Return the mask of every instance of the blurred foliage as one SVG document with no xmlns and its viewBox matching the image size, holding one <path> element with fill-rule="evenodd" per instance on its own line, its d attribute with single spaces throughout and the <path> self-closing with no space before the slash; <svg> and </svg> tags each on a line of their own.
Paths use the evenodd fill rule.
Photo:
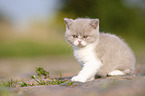
<svg viewBox="0 0 145 96">
<path fill-rule="evenodd" d="M 99 18 L 100 20 L 100 31 L 103 31 L 116 34 L 124 38 L 125 38 L 126 41 L 129 42 L 132 47 L 137 47 L 136 46 L 140 47 L 144 46 L 145 47 L 144 45 L 142 45 L 145 41 L 145 17 L 143 17 L 139 14 L 142 14 L 143 11 L 139 11 L 139 8 L 129 8 L 126 3 L 122 1 L 124 0 L 60 0 L 62 1 L 64 5 L 60 11 L 60 14 L 65 14 L 68 18 L 72 18 L 74 19 L 80 17 L 82 17 L 87 18 L 85 17 L 94 18 Z M 141 46 L 138 46 L 138 42 L 142 42 Z M 133 48 L 135 49 L 137 48 Z M 137 45 L 134 45 L 135 44 Z"/>
<path fill-rule="evenodd" d="M 48 56 L 64 55 L 68 56 L 66 55 L 70 54 L 71 51 L 70 50 L 72 49 L 66 50 L 67 48 L 68 47 L 63 45 L 66 45 L 60 42 L 55 42 L 53 45 L 52 43 L 50 44 L 51 43 L 44 44 L 36 42 L 28 41 L 18 41 L 16 42 L 12 42 L 0 43 L 1 47 L 0 45 L 0 58 L 7 57 L 33 57 Z"/>
<path fill-rule="evenodd" d="M 3 15 L 1 11 L 0 14 L 0 22 L 7 22 L 8 21 L 8 17 L 7 19 L 5 15 L 4 17 L 4 13 Z"/>
<path fill-rule="evenodd" d="M 33 57 L 38 56 L 67 55 L 71 53 L 71 48 L 68 49 L 66 43 L 64 39 L 65 25 L 63 19 L 64 18 L 66 17 L 75 19 L 80 17 L 87 18 L 99 18 L 100 22 L 100 31 L 103 32 L 107 32 L 115 34 L 126 40 L 127 42 L 136 53 L 139 52 L 143 52 L 145 48 L 145 43 L 144 45 L 145 39 L 145 14 L 144 10 L 138 7 L 139 6 L 129 7 L 129 2 L 124 2 L 124 0 L 59 0 L 59 3 L 61 6 L 53 17 L 43 21 L 45 21 L 46 22 L 41 22 L 39 20 L 31 19 L 26 29 L 22 30 L 17 27 L 22 27 L 20 26 L 16 26 L 10 22 L 9 18 L 5 18 L 8 16 L 4 16 L 0 11 L 0 57 Z M 55 5 L 58 6 L 60 5 Z M 13 27 L 15 26 L 16 28 Z"/>
<path fill-rule="evenodd" d="M 99 18 L 100 20 L 101 31 L 102 30 L 106 30 L 110 32 L 119 32 L 127 34 L 128 33 L 135 34 L 140 33 L 142 33 L 138 35 L 144 37 L 145 35 L 145 31 L 144 27 L 145 25 L 145 21 L 142 17 L 141 19 L 138 14 L 133 9 L 129 8 L 122 2 L 124 0 L 62 0 L 64 3 L 64 5 L 61 11 L 66 13 L 69 14 L 76 14 L 72 16 L 68 16 L 68 17 L 73 18 L 82 17 Z"/>
</svg>

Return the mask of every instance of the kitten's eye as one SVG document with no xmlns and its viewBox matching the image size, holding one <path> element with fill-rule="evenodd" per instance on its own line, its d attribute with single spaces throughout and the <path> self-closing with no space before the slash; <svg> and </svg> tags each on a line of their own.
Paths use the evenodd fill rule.
<svg viewBox="0 0 145 96">
<path fill-rule="evenodd" d="M 77 35 L 73 35 L 72 34 L 73 38 L 78 38 L 78 36 Z"/>
<path fill-rule="evenodd" d="M 85 39 L 89 37 L 87 36 L 83 36 L 84 39 L 85 37 Z"/>
</svg>

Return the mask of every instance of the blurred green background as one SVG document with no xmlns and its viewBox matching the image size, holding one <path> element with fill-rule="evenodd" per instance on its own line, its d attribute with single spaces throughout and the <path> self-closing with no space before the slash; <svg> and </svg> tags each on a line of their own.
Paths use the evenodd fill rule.
<svg viewBox="0 0 145 96">
<path fill-rule="evenodd" d="M 100 18 L 100 32 L 107 32 L 115 34 L 119 36 L 125 40 L 132 48 L 136 55 L 141 54 L 145 54 L 145 1 L 143 0 L 46 0 L 7 0 L 1 0 L 0 3 L 0 58 L 26 58 L 33 57 L 56 56 L 68 56 L 72 55 L 72 49 L 67 43 L 64 38 L 65 26 L 63 20 L 65 17 L 74 19 L 82 17 L 84 18 L 88 17 L 89 18 Z"/>
</svg>

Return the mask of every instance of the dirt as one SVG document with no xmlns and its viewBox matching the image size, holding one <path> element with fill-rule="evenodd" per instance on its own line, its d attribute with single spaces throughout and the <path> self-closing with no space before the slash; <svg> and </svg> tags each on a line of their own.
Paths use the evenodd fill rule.
<svg viewBox="0 0 145 96">
<path fill-rule="evenodd" d="M 80 83 L 76 82 L 71 86 L 66 86 L 66 84 L 58 85 L 37 86 L 29 87 L 8 88 L 2 89 L 4 88 L 0 88 L 0 96 L 145 96 L 145 64 L 145 60 L 141 60 L 141 64 L 139 61 L 137 65 L 137 70 L 136 70 L 134 75 L 120 76 L 102 78 L 98 78 L 92 81 L 84 83 Z M 51 58 L 53 57 L 48 57 L 46 58 L 41 58 L 21 59 L 1 59 L 0 62 L 0 80 L 10 80 L 10 78 L 15 79 L 19 79 L 24 78 L 25 81 L 29 81 L 31 75 L 35 74 L 35 68 L 39 66 L 43 67 L 43 68 L 51 73 L 50 75 L 52 78 L 59 77 L 60 72 L 62 75 L 68 79 L 70 79 L 71 76 L 75 75 L 79 72 L 80 68 L 79 64 L 71 57 L 59 57 Z"/>
</svg>

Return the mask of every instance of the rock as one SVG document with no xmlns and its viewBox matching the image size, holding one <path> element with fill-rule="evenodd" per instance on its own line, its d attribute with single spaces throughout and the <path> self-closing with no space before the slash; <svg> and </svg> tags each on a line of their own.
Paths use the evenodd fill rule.
<svg viewBox="0 0 145 96">
<path fill-rule="evenodd" d="M 66 86 L 68 84 L 60 85 L 54 85 L 40 86 L 26 87 L 14 88 L 10 88 L 6 89 L 8 90 L 7 92 L 13 96 L 99 96 L 97 95 L 104 96 L 140 96 L 145 96 L 145 77 L 143 76 L 138 76 L 132 75 L 134 76 L 125 76 L 109 77 L 96 79 L 96 80 L 84 83 L 79 83 L 77 82 L 73 84 L 78 86 L 70 86 L 72 87 Z M 2 88 L 1 91 L 2 93 Z"/>
</svg>

